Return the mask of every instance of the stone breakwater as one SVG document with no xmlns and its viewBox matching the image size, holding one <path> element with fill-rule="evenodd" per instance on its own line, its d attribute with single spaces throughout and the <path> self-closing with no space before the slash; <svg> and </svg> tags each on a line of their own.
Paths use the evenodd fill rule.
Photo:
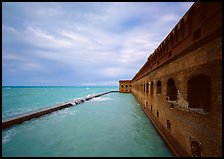
<svg viewBox="0 0 224 159">
<path fill-rule="evenodd" d="M 7 119 L 4 120 L 3 118 L 2 123 L 2 128 L 5 129 L 17 124 L 20 124 L 26 121 L 30 120 L 34 118 L 38 118 L 39 117 L 53 112 L 56 111 L 73 106 L 80 104 L 91 99 L 99 97 L 106 94 L 116 92 L 120 92 L 118 91 L 107 91 L 109 92 L 104 92 L 99 94 L 87 96 L 82 98 L 78 98 L 70 101 L 55 105 L 47 108 L 43 108 L 35 111 L 30 112 L 20 115 Z"/>
</svg>

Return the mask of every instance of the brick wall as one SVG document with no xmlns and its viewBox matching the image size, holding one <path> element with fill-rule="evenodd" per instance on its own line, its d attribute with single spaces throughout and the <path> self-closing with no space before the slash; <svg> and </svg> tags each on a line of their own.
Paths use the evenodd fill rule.
<svg viewBox="0 0 224 159">
<path fill-rule="evenodd" d="M 131 91 L 147 115 L 175 155 L 180 156 L 222 156 L 222 73 L 222 36 L 221 38 L 222 18 L 221 14 L 222 8 L 221 3 L 214 3 L 196 2 L 182 18 L 168 35 L 161 43 L 155 51 L 149 56 L 148 60 L 131 80 L 132 86 Z M 120 92 L 125 92 L 121 87 L 126 82 L 120 82 Z"/>
<path fill-rule="evenodd" d="M 120 80 L 119 83 L 119 92 L 126 93 L 131 93 L 132 85 L 132 84 L 131 80 Z"/>
</svg>

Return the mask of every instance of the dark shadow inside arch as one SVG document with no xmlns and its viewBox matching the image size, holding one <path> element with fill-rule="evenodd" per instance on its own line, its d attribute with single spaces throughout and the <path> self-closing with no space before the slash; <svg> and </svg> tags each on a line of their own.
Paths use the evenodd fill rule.
<svg viewBox="0 0 224 159">
<path fill-rule="evenodd" d="M 161 92 L 161 81 L 157 81 L 157 94 L 160 94 Z"/>
<path fill-rule="evenodd" d="M 176 101 L 177 99 L 177 88 L 176 88 L 174 79 L 170 78 L 169 80 L 168 78 L 167 87 L 167 94 L 168 100 L 172 101 Z"/>
<path fill-rule="evenodd" d="M 210 99 L 211 85 L 211 81 L 209 76 L 201 74 L 194 76 L 189 79 L 188 82 L 188 96 L 189 108 L 203 108 L 204 111 L 209 111 L 210 107 Z"/>
</svg>

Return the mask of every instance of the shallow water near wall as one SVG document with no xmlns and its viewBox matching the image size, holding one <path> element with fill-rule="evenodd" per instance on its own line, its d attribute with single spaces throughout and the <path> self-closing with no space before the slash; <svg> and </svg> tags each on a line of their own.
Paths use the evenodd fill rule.
<svg viewBox="0 0 224 159">
<path fill-rule="evenodd" d="M 173 156 L 157 132 L 136 101 L 132 94 L 111 93 L 106 95 L 93 99 L 79 105 L 54 112 L 36 119 L 33 119 L 24 123 L 2 131 L 2 155 L 5 156 L 68 156 L 119 156 L 123 157 L 128 156 L 132 157 L 137 156 Z"/>
</svg>

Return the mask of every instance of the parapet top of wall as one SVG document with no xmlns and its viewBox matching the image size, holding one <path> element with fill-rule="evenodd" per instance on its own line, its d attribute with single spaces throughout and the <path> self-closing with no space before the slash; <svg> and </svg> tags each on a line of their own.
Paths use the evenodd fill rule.
<svg viewBox="0 0 224 159">
<path fill-rule="evenodd" d="M 131 80 L 120 80 L 119 83 L 131 83 L 133 81 Z"/>
<path fill-rule="evenodd" d="M 142 67 L 132 80 L 133 81 L 137 80 L 162 63 L 173 57 L 192 45 L 211 34 L 222 26 L 222 16 L 221 12 L 222 8 L 221 2 L 195 2 L 191 7 L 179 21 L 166 37 L 149 57 L 147 61 Z M 220 35 L 221 37 L 221 32 Z"/>
<path fill-rule="evenodd" d="M 131 82 L 131 80 L 119 80 L 119 82 Z"/>
</svg>

